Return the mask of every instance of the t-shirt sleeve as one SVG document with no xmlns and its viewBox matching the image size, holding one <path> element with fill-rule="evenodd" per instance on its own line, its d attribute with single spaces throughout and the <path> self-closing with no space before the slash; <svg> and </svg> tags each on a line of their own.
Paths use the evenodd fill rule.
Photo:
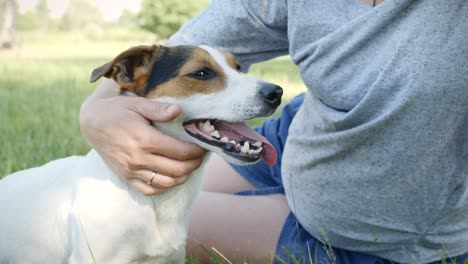
<svg viewBox="0 0 468 264">
<path fill-rule="evenodd" d="M 234 54 L 242 67 L 248 67 L 254 63 L 264 61 L 288 53 L 287 22 L 287 9 L 286 0 L 262 1 L 240 0 L 213 0 L 205 10 L 188 22 L 176 33 L 169 40 L 169 45 L 176 45 L 188 44 L 195 45 L 208 45 L 226 50 Z"/>
</svg>

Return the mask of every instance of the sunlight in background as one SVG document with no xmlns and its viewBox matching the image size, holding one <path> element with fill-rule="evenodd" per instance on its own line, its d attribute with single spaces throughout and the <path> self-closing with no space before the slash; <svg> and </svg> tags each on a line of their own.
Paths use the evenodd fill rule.
<svg viewBox="0 0 468 264">
<path fill-rule="evenodd" d="M 134 0 L 130 1 L 126 0 L 92 0 L 94 1 L 88 1 L 99 9 L 103 17 L 107 21 L 112 21 L 117 19 L 125 8 L 135 13 L 139 11 L 141 4 L 142 0 Z M 61 17 L 64 13 L 68 4 L 69 0 L 47 0 L 50 13 L 51 17 L 57 18 Z M 37 4 L 37 0 L 18 0 L 19 7 L 19 11 L 22 13 L 33 10 Z"/>
</svg>

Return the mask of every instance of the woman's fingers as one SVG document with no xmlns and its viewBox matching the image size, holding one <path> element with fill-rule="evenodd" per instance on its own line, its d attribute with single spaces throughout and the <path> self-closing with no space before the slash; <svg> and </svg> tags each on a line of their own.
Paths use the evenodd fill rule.
<svg viewBox="0 0 468 264">
<path fill-rule="evenodd" d="M 160 155 L 177 160 L 183 161 L 186 160 L 201 159 L 205 155 L 206 151 L 195 144 L 179 140 L 171 136 L 169 136 L 151 127 L 147 132 L 144 132 L 144 138 L 140 139 L 142 140 L 141 144 L 145 150 L 151 153 Z"/>
<path fill-rule="evenodd" d="M 162 103 L 157 103 L 141 97 L 127 97 L 125 101 L 126 106 L 128 109 L 137 113 L 146 119 L 156 122 L 165 122 L 170 121 L 176 118 L 180 114 L 181 110 L 180 106 L 172 104 Z"/>
<path fill-rule="evenodd" d="M 143 194 L 148 196 L 160 194 L 166 191 L 166 189 L 162 189 L 149 185 L 146 183 L 138 179 L 129 179 L 128 182 L 130 185 Z"/>
<path fill-rule="evenodd" d="M 154 171 L 162 175 L 163 175 L 175 178 L 185 176 L 191 173 L 199 167 L 203 161 L 203 158 L 182 161 L 174 159 L 159 155 L 153 155 L 149 154 L 144 157 L 142 161 L 135 164 L 130 165 L 130 170 L 136 172 L 143 169 L 146 170 Z M 140 178 L 143 180 L 145 178 Z"/>
<path fill-rule="evenodd" d="M 133 178 L 128 179 L 129 184 L 145 195 L 153 195 L 160 194 L 164 192 L 170 188 L 184 183 L 188 180 L 188 175 L 183 176 L 179 177 L 171 177 L 167 176 L 151 171 L 146 170 L 142 170 L 135 173 Z"/>
</svg>

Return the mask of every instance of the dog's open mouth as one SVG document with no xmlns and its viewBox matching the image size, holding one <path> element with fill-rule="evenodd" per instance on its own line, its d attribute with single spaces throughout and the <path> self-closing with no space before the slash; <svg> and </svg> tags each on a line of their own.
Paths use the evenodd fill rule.
<svg viewBox="0 0 468 264">
<path fill-rule="evenodd" d="M 238 160 L 248 162 L 255 162 L 262 158 L 270 167 L 275 163 L 277 156 L 275 149 L 267 139 L 257 133 L 251 128 L 244 123 L 233 123 L 214 119 L 206 120 L 199 119 L 187 121 L 183 123 L 184 128 L 188 134 L 205 143 L 221 148 L 225 153 Z"/>
</svg>

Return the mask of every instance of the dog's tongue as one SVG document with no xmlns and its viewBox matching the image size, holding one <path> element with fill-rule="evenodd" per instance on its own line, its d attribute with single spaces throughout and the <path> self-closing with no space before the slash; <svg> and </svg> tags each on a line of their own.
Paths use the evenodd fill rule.
<svg viewBox="0 0 468 264">
<path fill-rule="evenodd" d="M 259 141 L 263 143 L 262 147 L 263 147 L 261 154 L 262 159 L 270 166 L 273 166 L 275 163 L 277 158 L 277 154 L 274 148 L 270 142 L 264 137 L 255 132 L 255 130 L 249 127 L 247 124 L 239 122 L 240 123 L 231 123 L 218 120 L 216 121 L 222 123 L 224 127 L 228 127 L 235 131 L 239 134 L 253 141 Z"/>
</svg>

